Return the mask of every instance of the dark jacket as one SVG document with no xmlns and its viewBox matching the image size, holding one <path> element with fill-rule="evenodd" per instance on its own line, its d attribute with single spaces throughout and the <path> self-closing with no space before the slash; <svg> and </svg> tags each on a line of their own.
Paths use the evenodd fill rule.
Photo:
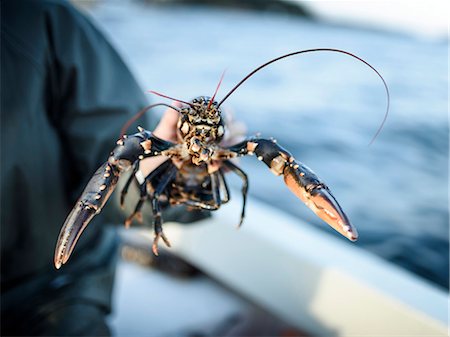
<svg viewBox="0 0 450 337">
<path fill-rule="evenodd" d="M 92 24 L 69 4 L 58 1 L 1 1 L 1 275 L 2 313 L 16 305 L 20 298 L 27 296 L 25 292 L 17 290 L 33 281 L 47 285 L 62 275 L 76 277 L 80 270 L 95 270 L 102 263 L 109 246 L 104 239 L 104 226 L 100 225 L 104 220 L 100 215 L 93 221 L 80 240 L 69 264 L 57 272 L 53 266 L 53 257 L 56 240 L 61 226 L 87 181 L 97 168 L 104 162 L 119 136 L 121 126 L 146 103 L 143 93 L 117 53 Z M 105 293 L 105 304 L 109 301 L 109 294 Z M 83 260 L 83 256 L 90 256 L 90 261 Z M 101 300 L 103 295 L 95 294 Z"/>
</svg>

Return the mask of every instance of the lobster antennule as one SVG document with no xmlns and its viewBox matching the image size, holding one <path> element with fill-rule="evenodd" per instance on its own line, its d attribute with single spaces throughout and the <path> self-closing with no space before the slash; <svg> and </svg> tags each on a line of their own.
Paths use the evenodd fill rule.
<svg viewBox="0 0 450 337">
<path fill-rule="evenodd" d="M 136 121 L 146 112 L 151 109 L 158 106 L 165 106 L 170 108 L 180 113 L 180 109 L 171 105 L 164 103 L 157 103 L 145 107 L 138 112 L 127 121 L 123 126 L 120 133 L 120 137 L 118 138 L 123 138 L 129 127 Z"/>
<path fill-rule="evenodd" d="M 224 70 L 221 76 L 215 91 L 213 95 L 208 104 L 207 109 L 208 110 L 213 102 L 214 102 L 216 96 L 223 80 L 226 70 Z"/>
</svg>

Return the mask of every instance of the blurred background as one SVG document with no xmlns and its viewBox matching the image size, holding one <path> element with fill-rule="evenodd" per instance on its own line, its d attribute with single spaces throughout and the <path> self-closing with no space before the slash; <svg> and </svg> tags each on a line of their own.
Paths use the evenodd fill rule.
<svg viewBox="0 0 450 337">
<path fill-rule="evenodd" d="M 220 98 L 251 70 L 268 60 L 289 52 L 312 48 L 338 48 L 354 53 L 372 64 L 385 78 L 391 92 L 391 108 L 385 125 L 375 143 L 367 146 L 382 121 L 386 107 L 386 95 L 381 81 L 367 66 L 347 56 L 333 53 L 313 53 L 290 58 L 274 64 L 258 73 L 227 100 L 226 108 L 247 125 L 249 136 L 258 132 L 267 137 L 274 137 L 299 160 L 314 170 L 329 186 L 361 235 L 357 243 L 348 243 L 365 249 L 417 275 L 442 289 L 448 289 L 449 268 L 448 169 L 448 30 L 447 2 L 339 2 L 265 1 L 156 1 L 73 1 L 75 5 L 88 14 L 105 33 L 127 62 L 145 90 L 154 90 L 186 101 L 200 95 L 212 95 L 222 72 L 226 72 L 218 97 Z M 249 175 L 251 196 L 302 219 L 324 231 L 324 235 L 336 235 L 290 193 L 280 179 L 274 178 L 267 168 L 252 157 L 241 161 L 240 165 Z M 230 177 L 233 186 L 238 187 L 240 182 Z M 152 102 L 161 100 L 148 96 Z"/>
</svg>

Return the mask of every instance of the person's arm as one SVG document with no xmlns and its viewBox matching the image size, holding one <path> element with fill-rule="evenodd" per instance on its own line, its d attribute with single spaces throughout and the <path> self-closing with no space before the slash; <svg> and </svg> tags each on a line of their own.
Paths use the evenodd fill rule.
<svg viewBox="0 0 450 337">
<path fill-rule="evenodd" d="M 47 20 L 50 46 L 49 61 L 50 76 L 48 81 L 49 95 L 49 116 L 58 131 L 67 155 L 64 164 L 68 179 L 68 190 L 74 192 L 73 199 L 77 198 L 88 179 L 108 156 L 119 136 L 120 130 L 124 123 L 147 103 L 142 90 L 118 54 L 94 25 L 68 3 L 51 7 Z M 136 130 L 137 123 L 129 128 Z"/>
</svg>

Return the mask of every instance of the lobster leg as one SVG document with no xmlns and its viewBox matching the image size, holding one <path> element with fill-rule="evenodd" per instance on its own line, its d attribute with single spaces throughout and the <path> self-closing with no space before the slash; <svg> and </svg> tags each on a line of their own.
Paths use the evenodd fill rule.
<svg viewBox="0 0 450 337">
<path fill-rule="evenodd" d="M 185 206 L 190 206 L 194 208 L 198 208 L 211 211 L 214 210 L 218 210 L 220 206 L 215 203 L 212 203 L 214 204 L 199 201 L 191 200 L 184 200 L 180 203 L 187 205 Z"/>
<path fill-rule="evenodd" d="M 248 178 L 245 172 L 243 171 L 237 166 L 230 161 L 226 160 L 225 162 L 224 160 L 224 165 L 233 172 L 237 174 L 242 180 L 243 182 L 242 189 L 243 205 L 240 220 L 238 227 L 242 225 L 245 215 L 246 200 L 247 196 L 248 188 Z"/>
<path fill-rule="evenodd" d="M 153 223 L 154 227 L 155 235 L 152 247 L 153 253 L 158 257 L 158 242 L 160 238 L 163 239 L 164 243 L 170 248 L 170 243 L 167 238 L 163 232 L 162 227 L 162 221 L 160 201 L 159 199 L 161 195 L 169 184 L 172 183 L 177 171 L 176 167 L 172 165 L 164 173 L 154 191 L 150 197 L 153 213 Z"/>
<path fill-rule="evenodd" d="M 135 216 L 136 217 L 138 218 L 138 221 L 142 222 L 142 216 L 141 211 L 143 204 L 147 199 L 148 195 L 145 182 L 143 183 L 145 184 L 139 185 L 140 194 L 140 198 L 135 208 L 133 213 L 127 217 L 124 224 L 126 228 L 129 228 Z"/>
<path fill-rule="evenodd" d="M 139 170 L 139 161 L 136 161 L 133 166 L 133 171 L 123 188 L 121 192 L 120 199 L 120 206 L 123 208 L 125 198 L 128 191 L 128 189 L 133 180 L 134 180 L 136 172 L 140 171 Z"/>
<path fill-rule="evenodd" d="M 310 169 L 305 165 L 295 160 L 293 156 L 287 151 L 278 145 L 275 140 L 254 138 L 242 142 L 228 148 L 231 153 L 223 152 L 221 156 L 230 156 L 232 152 L 237 156 L 241 156 L 249 154 L 256 154 L 257 158 L 265 163 L 275 175 L 283 175 L 285 183 L 291 191 L 298 197 L 319 217 L 326 222 L 338 232 L 352 241 L 356 241 L 358 237 L 357 229 L 352 225 L 340 206 L 325 183 Z"/>
<path fill-rule="evenodd" d="M 224 173 L 222 169 L 219 169 L 219 175 L 218 173 L 219 178 L 219 182 L 221 190 L 221 195 L 223 195 L 222 200 L 223 205 L 229 201 L 229 195 L 230 195 L 228 186 L 227 185 L 226 181 L 224 178 Z"/>
<path fill-rule="evenodd" d="M 221 186 L 220 184 L 220 180 L 219 175 L 221 174 L 217 171 L 210 175 L 211 181 L 211 187 L 214 204 L 218 206 L 218 209 L 222 203 L 220 193 Z"/>
<path fill-rule="evenodd" d="M 175 204 L 183 204 L 189 206 L 193 208 L 207 210 L 209 211 L 218 210 L 223 203 L 221 196 L 221 191 L 224 190 L 226 194 L 227 202 L 229 196 L 228 191 L 226 185 L 222 184 L 224 180 L 222 175 L 220 171 L 215 171 L 209 175 L 211 183 L 211 187 L 210 191 L 212 196 L 212 201 L 210 200 L 201 201 L 201 200 L 184 199 L 181 201 L 175 201 Z"/>
<path fill-rule="evenodd" d="M 140 198 L 136 206 L 134 211 L 125 221 L 125 227 L 128 229 L 132 222 L 134 217 L 137 217 L 140 222 L 142 222 L 141 210 L 144 203 L 148 198 L 147 183 L 152 184 L 152 180 L 157 176 L 164 173 L 172 164 L 173 167 L 172 161 L 168 160 L 164 162 L 151 172 L 139 186 L 140 194 Z M 130 179 L 134 179 L 133 175 Z"/>
<path fill-rule="evenodd" d="M 117 145 L 111 153 L 107 161 L 98 169 L 90 180 L 76 204 L 66 219 L 61 229 L 55 249 L 54 262 L 56 268 L 59 269 L 61 265 L 67 262 L 79 238 L 83 231 L 95 215 L 99 213 L 115 188 L 120 174 L 128 169 L 137 161 L 146 157 L 160 155 L 162 151 L 168 150 L 176 145 L 153 136 L 149 131 L 140 128 L 140 132 L 130 136 L 125 136 L 118 140 Z"/>
</svg>

